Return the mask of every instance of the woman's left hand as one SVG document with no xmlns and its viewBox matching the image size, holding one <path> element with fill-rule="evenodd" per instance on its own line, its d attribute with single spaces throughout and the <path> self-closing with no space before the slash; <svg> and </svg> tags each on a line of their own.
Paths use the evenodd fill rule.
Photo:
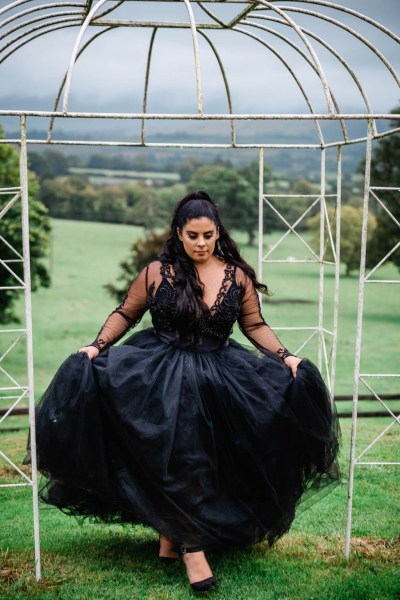
<svg viewBox="0 0 400 600">
<path fill-rule="evenodd" d="M 301 361 L 302 359 L 296 356 L 289 356 L 284 359 L 284 361 L 285 365 L 291 368 L 293 376 L 294 377 L 296 377 L 297 369 L 298 365 Z"/>
</svg>

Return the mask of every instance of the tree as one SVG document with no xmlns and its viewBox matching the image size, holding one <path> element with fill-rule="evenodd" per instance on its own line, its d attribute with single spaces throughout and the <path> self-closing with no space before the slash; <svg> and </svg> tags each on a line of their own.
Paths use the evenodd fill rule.
<svg viewBox="0 0 400 600">
<path fill-rule="evenodd" d="M 400 135 L 394 134 L 379 141 L 373 153 L 371 165 L 371 182 L 373 186 L 392 187 L 400 188 Z M 374 208 L 376 212 L 376 227 L 368 247 L 367 256 L 367 265 L 374 266 L 399 242 L 399 228 L 396 224 L 382 207 L 374 203 Z M 395 218 L 400 222 L 400 200 L 398 191 L 382 192 L 377 191 L 377 194 Z M 400 269 L 400 252 L 396 251 L 389 259 Z M 395 113 L 400 113 L 400 105 L 390 112 Z M 394 127 L 400 126 L 396 120 L 390 123 Z M 360 169 L 365 167 L 362 162 Z"/>
<path fill-rule="evenodd" d="M 193 176 L 188 186 L 189 190 L 203 189 L 215 200 L 218 205 L 222 220 L 228 227 L 246 231 L 249 237 L 249 245 L 254 244 L 255 232 L 258 221 L 258 186 L 256 189 L 241 175 L 237 171 L 221 166 L 213 166 L 199 168 Z"/>
<path fill-rule="evenodd" d="M 361 241 L 362 209 L 352 206 L 346 205 L 342 207 L 341 218 L 341 234 L 340 255 L 341 263 L 346 264 L 346 275 L 349 276 L 351 272 L 359 268 L 360 263 Z M 308 219 L 308 223 L 312 236 L 310 244 L 314 251 L 319 252 L 320 230 L 320 218 L 318 214 Z M 329 220 L 331 224 L 332 234 L 334 240 L 336 230 L 335 209 L 329 206 L 327 209 Z M 368 244 L 376 226 L 376 221 L 374 215 L 369 215 L 368 220 Z M 325 260 L 333 260 L 333 254 L 329 240 L 326 245 Z M 329 239 L 325 229 L 325 240 Z"/>
<path fill-rule="evenodd" d="M 42 260 L 47 256 L 50 243 L 50 220 L 45 206 L 37 199 L 39 187 L 36 175 L 28 171 L 29 201 L 29 217 L 30 231 L 31 285 L 33 292 L 40 286 L 48 286 L 50 282 L 49 272 Z M 6 144 L 0 144 L 0 188 L 19 187 L 20 183 L 19 158 L 17 151 L 11 146 Z M 19 200 L 8 210 L 0 221 L 0 236 L 13 246 L 22 255 L 21 206 Z M 0 294 L 0 322 L 3 324 L 19 320 L 14 311 L 15 302 L 19 294 L 19 290 L 2 290 Z M 2 267 L 0 271 L 0 287 L 14 286 L 19 284 L 8 270 Z M 6 244 L 0 243 L 0 258 L 4 261 L 15 260 L 16 256 Z M 10 262 L 9 265 L 19 277 L 23 279 L 23 263 Z M 3 196 L 7 202 L 11 197 Z M 4 137 L 0 127 L 0 137 Z"/>
<path fill-rule="evenodd" d="M 122 282 L 120 286 L 112 284 L 107 284 L 103 287 L 118 301 L 122 299 L 131 282 L 145 266 L 157 258 L 160 253 L 163 244 L 169 232 L 169 228 L 160 233 L 150 232 L 147 237 L 138 239 L 131 247 L 128 258 L 120 263 L 121 272 L 116 281 Z"/>
<path fill-rule="evenodd" d="M 46 151 L 42 154 L 34 153 L 29 153 L 29 163 L 30 169 L 36 173 L 40 180 L 68 174 L 70 163 L 69 158 L 60 152 L 50 151 Z"/>
<path fill-rule="evenodd" d="M 97 194 L 96 190 L 90 185 L 86 179 L 78 176 L 72 176 L 63 178 L 45 179 L 42 183 L 40 194 L 40 198 L 49 211 L 52 217 L 63 218 L 89 220 L 95 220 L 94 216 L 96 212 L 95 205 Z"/>
<path fill-rule="evenodd" d="M 166 187 L 156 188 L 139 183 L 135 183 L 124 186 L 124 191 L 128 208 L 126 222 L 145 226 L 149 229 L 165 226 L 178 201 L 186 195 L 186 187 L 182 184 L 176 184 Z"/>
<path fill-rule="evenodd" d="M 182 183 L 188 183 L 198 169 L 204 166 L 204 162 L 201 158 L 193 157 L 181 162 L 176 166 L 170 168 L 171 171 L 175 169 L 180 175 Z"/>
<path fill-rule="evenodd" d="M 259 160 L 254 160 L 249 162 L 238 168 L 237 172 L 247 180 L 256 191 L 258 195 L 259 183 Z M 264 187 L 267 182 L 271 180 L 271 170 L 268 164 L 264 164 L 264 171 L 263 175 L 264 181 Z"/>
</svg>

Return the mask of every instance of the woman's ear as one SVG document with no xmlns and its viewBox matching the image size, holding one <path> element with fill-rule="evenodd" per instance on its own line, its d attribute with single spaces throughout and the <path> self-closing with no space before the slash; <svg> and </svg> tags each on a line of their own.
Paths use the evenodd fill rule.
<svg viewBox="0 0 400 600">
<path fill-rule="evenodd" d="M 220 235 L 219 227 L 217 227 L 216 235 L 216 239 L 219 239 Z"/>
<path fill-rule="evenodd" d="M 181 229 L 177 227 L 176 229 L 179 240 L 182 241 L 182 233 Z"/>
</svg>

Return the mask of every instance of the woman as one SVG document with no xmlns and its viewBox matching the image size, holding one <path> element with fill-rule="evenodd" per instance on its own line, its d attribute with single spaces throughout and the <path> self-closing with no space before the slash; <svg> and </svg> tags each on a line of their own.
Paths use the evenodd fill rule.
<svg viewBox="0 0 400 600">
<path fill-rule="evenodd" d="M 72 514 L 92 516 L 105 520 L 147 524 L 160 533 L 160 558 L 175 561 L 181 552 L 190 584 L 197 591 L 214 590 L 216 584 L 203 550 L 249 544 L 267 539 L 271 544 L 290 528 L 299 501 L 337 480 L 338 428 L 329 397 L 318 371 L 310 362 L 290 354 L 262 318 L 257 291 L 267 292 L 267 287 L 258 282 L 253 269 L 241 257 L 236 246 L 221 223 L 215 204 L 203 190 L 187 195 L 177 206 L 160 259 L 149 264 L 132 284 L 122 303 L 111 313 L 93 343 L 82 348 L 64 363 L 41 401 L 37 414 L 38 467 L 48 478 L 41 495 L 44 500 Z M 140 331 L 119 346 L 112 346 L 133 326 L 138 323 L 147 309 L 151 312 L 153 328 Z M 251 352 L 228 337 L 236 319 L 244 333 L 261 353 Z"/>
</svg>

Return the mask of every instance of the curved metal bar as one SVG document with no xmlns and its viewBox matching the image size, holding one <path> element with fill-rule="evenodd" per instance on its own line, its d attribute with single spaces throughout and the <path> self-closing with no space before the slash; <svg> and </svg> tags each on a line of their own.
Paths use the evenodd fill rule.
<svg viewBox="0 0 400 600">
<path fill-rule="evenodd" d="M 400 134 L 400 127 L 392 129 L 391 129 L 381 133 L 377 133 L 374 137 L 374 139 L 381 139 L 381 138 L 390 136 L 394 134 Z"/>
<path fill-rule="evenodd" d="M 54 25 L 64 22 L 55 19 L 50 23 L 46 23 L 41 26 L 32 29 L 19 36 L 17 36 L 12 40 L 1 48 L 0 49 L 2 53 L 5 49 L 25 36 L 30 34 L 34 31 L 40 31 L 41 28 L 50 27 L 47 31 L 44 31 L 39 34 L 36 34 L 17 46 L 10 52 L 0 59 L 0 64 L 6 60 L 16 51 L 31 41 L 47 33 L 49 33 L 62 29 L 64 28 L 61 26 L 54 27 Z M 72 24 L 66 24 L 65 27 L 78 26 L 81 22 L 81 17 Z M 40 7 L 35 7 L 35 9 L 30 9 L 30 12 L 46 7 L 55 5 L 43 5 Z M 79 6 L 77 3 L 60 3 L 55 6 L 60 6 L 64 4 L 70 4 L 75 6 Z M 124 0 L 119 0 L 116 6 L 112 7 L 112 11 L 119 6 Z M 72 23 L 72 19 L 67 19 L 64 23 Z M 110 8 L 102 14 L 110 13 Z M 115 26 L 109 26 L 106 30 L 113 28 Z M 81 14 L 77 12 L 78 15 Z"/>
<path fill-rule="evenodd" d="M 81 55 L 88 46 L 97 38 L 101 35 L 115 28 L 116 27 L 110 27 L 100 31 L 93 35 L 93 37 L 87 41 L 77 54 L 77 61 Z M 65 73 L 64 77 L 58 91 L 55 101 L 53 109 L 56 113 L 58 106 L 65 83 L 67 75 L 67 73 Z M 47 138 L 47 142 L 51 143 L 52 139 L 52 135 L 54 127 L 55 119 L 56 117 L 53 115 L 50 120 Z"/>
<path fill-rule="evenodd" d="M 56 7 L 64 8 L 69 7 L 80 7 L 84 8 L 85 4 L 74 2 L 59 2 L 61 3 L 44 4 L 46 5 L 35 6 L 19 13 L 16 13 L 10 17 L 6 19 L 0 23 L 0 28 L 4 27 L 7 24 L 25 16 L 32 13 L 40 11 L 40 10 L 53 9 Z"/>
<path fill-rule="evenodd" d="M 313 108 L 310 100 L 300 81 L 299 80 L 293 70 L 287 62 L 274 47 L 269 44 L 254 34 L 235 26 L 232 31 L 237 31 L 257 41 L 263 45 L 268 49 L 282 62 L 293 78 L 297 84 L 308 106 L 311 113 L 316 114 Z M 316 118 L 315 123 L 316 127 L 321 146 L 325 145 L 323 134 L 318 121 Z"/>
<path fill-rule="evenodd" d="M 197 31 L 194 16 L 190 2 L 190 0 L 183 0 L 187 9 L 189 17 L 190 24 L 192 35 L 193 48 L 194 52 L 195 66 L 197 89 L 197 97 L 198 113 L 203 115 L 203 97 L 202 92 L 201 69 L 198 41 Z"/>
<path fill-rule="evenodd" d="M 357 138 L 352 139 L 347 142 L 341 142 L 343 141 L 327 143 L 326 146 L 327 148 L 332 147 L 337 147 L 347 145 L 351 145 L 355 144 L 364 143 L 369 139 L 366 135 L 365 137 Z M 400 128 L 395 129 L 387 131 L 374 135 L 374 141 L 393 135 L 395 133 L 400 133 Z M 370 119 L 373 120 L 375 119 L 375 115 L 370 115 Z"/>
<path fill-rule="evenodd" d="M 317 70 L 315 65 L 303 50 L 300 48 L 293 42 L 278 32 L 263 25 L 257 23 L 253 23 L 245 20 L 244 25 L 248 25 L 268 32 L 283 40 L 302 56 L 309 65 L 318 75 Z M 345 141 L 348 140 L 348 134 L 346 125 L 344 120 L 340 118 L 340 123 L 343 134 Z M 340 114 L 340 108 L 338 103 L 331 89 L 330 92 L 337 113 Z M 277 21 L 281 22 L 280 20 Z"/>
<path fill-rule="evenodd" d="M 143 113 L 147 113 L 147 108 L 148 88 L 152 55 L 155 37 L 157 32 L 157 28 L 154 28 L 151 37 L 149 46 L 147 63 L 146 67 L 145 82 L 143 100 Z M 141 140 L 142 144 L 145 144 L 145 119 L 142 119 L 141 130 Z"/>
<path fill-rule="evenodd" d="M 64 91 L 63 107 L 62 109 L 64 114 L 68 112 L 68 103 L 73 70 L 75 64 L 76 58 L 80 44 L 84 34 L 92 19 L 94 15 L 101 7 L 108 0 L 99 0 L 96 4 L 89 12 L 81 26 L 73 49 L 67 73 L 66 81 Z"/>
<path fill-rule="evenodd" d="M 85 0 L 85 17 L 88 14 L 92 6 L 94 0 Z"/>
<path fill-rule="evenodd" d="M 309 36 L 312 37 L 322 45 L 339 60 L 348 72 L 356 84 L 365 103 L 368 113 L 373 113 L 373 111 L 367 96 L 356 74 L 345 59 L 327 42 L 322 38 L 310 30 L 302 28 L 305 33 Z M 267 31 L 279 37 L 290 45 L 295 49 L 300 52 L 301 52 L 299 48 L 293 44 L 290 40 L 281 34 L 269 28 L 263 28 Z"/>
<path fill-rule="evenodd" d="M 13 33 L 18 30 L 34 23 L 46 20 L 50 20 L 54 18 L 54 22 L 61 22 L 56 19 L 59 17 L 74 16 L 76 15 L 81 17 L 81 13 L 78 11 L 60 11 L 62 12 L 48 14 L 35 17 L 22 23 L 17 24 L 12 28 L 0 35 L 0 41 Z M 28 32 L 24 32 L 25 35 L 29 33 L 33 30 L 31 28 Z M 54 23 L 46 23 L 46 25 L 50 25 Z"/>
<path fill-rule="evenodd" d="M 280 8 L 276 7 L 266 0 L 258 0 L 259 3 L 279 14 L 294 30 L 303 42 L 310 54 L 314 62 L 318 72 L 318 75 L 322 85 L 327 103 L 328 110 L 330 114 L 334 114 L 334 105 L 331 96 L 329 87 L 323 70 L 317 55 L 299 26 L 283 11 Z"/>
<path fill-rule="evenodd" d="M 303 14 L 307 14 L 333 24 L 348 32 L 368 47 L 384 64 L 392 75 L 398 85 L 400 86 L 400 79 L 391 64 L 381 52 L 363 36 L 355 30 L 347 25 L 333 18 L 314 11 L 299 8 L 287 7 L 287 10 Z"/>
<path fill-rule="evenodd" d="M 103 12 L 98 15 L 93 21 L 95 23 L 96 20 L 101 18 L 110 13 L 120 6 L 126 0 L 116 0 L 116 4 L 113 6 L 107 9 Z"/>
<path fill-rule="evenodd" d="M 80 24 L 81 20 L 73 23 L 73 19 L 68 20 L 63 22 L 64 24 L 49 28 L 44 31 L 39 31 L 50 25 L 45 24 L 34 29 L 39 32 L 27 39 L 25 41 L 18 45 L 2 58 L 0 58 L 0 64 L 9 58 L 12 54 L 25 45 L 35 39 L 41 36 L 54 31 L 69 27 L 75 27 Z M 1 52 L 7 47 L 17 40 L 13 40 L 0 50 Z M 19 39 L 25 36 L 18 36 L 18 40 Z M 23 34 L 28 36 L 28 33 Z"/>
<path fill-rule="evenodd" d="M 359 90 L 367 109 L 367 113 L 373 113 L 373 111 L 367 96 L 362 86 L 355 73 L 345 59 L 329 44 L 318 35 L 309 30 L 302 28 L 305 33 L 320 43 L 339 60 L 351 76 Z M 264 27 L 260 27 L 283 40 L 299 52 L 305 57 L 304 53 L 292 42 L 286 37 L 270 28 Z M 346 140 L 347 130 L 344 121 L 341 121 L 342 129 Z M 337 111 L 340 112 L 334 99 Z M 376 126 L 374 121 L 374 128 L 376 134 Z M 259 27 L 259 25 L 255 24 L 253 25 Z M 331 92 L 333 98 L 333 93 Z"/>
<path fill-rule="evenodd" d="M 229 84 L 224 67 L 219 55 L 215 47 L 211 41 L 205 33 L 200 30 L 199 32 L 206 40 L 210 46 L 213 51 L 220 68 L 221 73 L 223 78 L 227 97 L 229 112 L 233 115 L 233 108 L 231 96 L 230 91 Z M 236 139 L 235 124 L 233 118 L 230 122 L 231 126 L 231 136 L 232 146 L 235 146 Z"/>
<path fill-rule="evenodd" d="M 223 27 L 225 28 L 226 27 L 225 23 L 216 17 L 209 9 L 204 6 L 202 2 L 198 2 L 198 6 L 211 18 L 217 23 Z"/>
<path fill-rule="evenodd" d="M 249 13 L 254 9 L 254 5 L 248 5 L 244 10 L 233 19 L 229 22 L 228 27 L 232 29 L 235 25 L 239 23 L 244 18 L 246 18 Z"/>
<path fill-rule="evenodd" d="M 13 2 L 0 9 L 0 15 L 16 7 L 17 6 L 24 4 L 31 1 L 32 0 L 17 0 Z"/>
<path fill-rule="evenodd" d="M 386 34 L 394 40 L 400 44 L 400 38 L 391 30 L 380 23 L 362 13 L 341 5 L 323 0 L 284 0 L 290 2 L 304 2 L 308 4 L 313 4 L 323 6 L 330 8 L 355 16 L 360 19 L 372 25 Z M 281 0 L 269 0 L 272 2 Z"/>
</svg>

